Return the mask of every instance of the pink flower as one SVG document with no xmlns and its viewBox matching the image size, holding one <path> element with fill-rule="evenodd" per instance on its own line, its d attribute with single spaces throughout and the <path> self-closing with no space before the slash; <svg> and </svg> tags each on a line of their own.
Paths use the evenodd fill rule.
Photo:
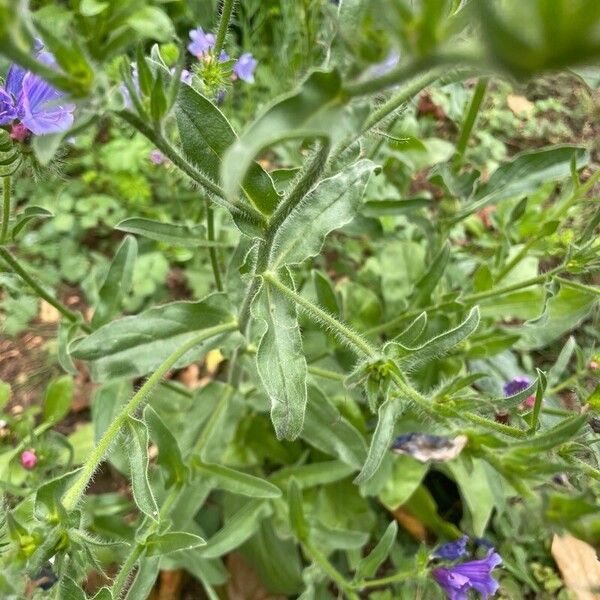
<svg viewBox="0 0 600 600">
<path fill-rule="evenodd" d="M 20 461 L 23 468 L 30 470 L 34 468 L 38 462 L 38 458 L 34 450 L 30 449 L 31 450 L 26 450 L 21 454 Z"/>
</svg>

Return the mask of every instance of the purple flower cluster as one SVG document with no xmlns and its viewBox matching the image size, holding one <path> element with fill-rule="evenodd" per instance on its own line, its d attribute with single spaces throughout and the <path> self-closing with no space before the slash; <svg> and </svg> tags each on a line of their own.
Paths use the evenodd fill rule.
<svg viewBox="0 0 600 600">
<path fill-rule="evenodd" d="M 66 95 L 55 88 L 37 75 L 13 64 L 9 68 L 4 86 L 0 88 L 0 126 L 11 125 L 11 138 L 23 142 L 29 132 L 39 135 L 62 132 L 68 130 L 73 123 L 73 112 L 75 108 L 73 104 L 65 103 Z M 49 66 L 55 67 L 56 63 L 54 57 L 48 52 L 39 51 L 37 55 L 38 60 Z"/>
<path fill-rule="evenodd" d="M 187 47 L 188 51 L 197 58 L 201 60 L 206 58 L 215 46 L 215 38 L 213 34 L 204 32 L 203 28 L 199 27 L 189 32 L 190 42 Z M 251 53 L 243 53 L 238 59 L 233 66 L 233 72 L 236 77 L 248 83 L 254 83 L 254 72 L 257 65 L 257 61 L 253 57 Z M 230 59 L 229 55 L 225 51 L 221 51 L 219 55 L 219 61 L 224 62 Z"/>
<path fill-rule="evenodd" d="M 434 568 L 431 573 L 435 580 L 445 592 L 449 600 L 468 600 L 471 589 L 479 593 L 484 600 L 495 594 L 499 587 L 498 583 L 492 576 L 493 569 L 501 564 L 502 560 L 498 553 L 490 547 L 485 558 L 467 561 L 449 566 L 442 566 Z M 459 559 L 468 554 L 466 547 L 468 537 L 464 536 L 458 540 L 442 545 L 435 550 L 431 557 L 452 561 Z"/>
</svg>

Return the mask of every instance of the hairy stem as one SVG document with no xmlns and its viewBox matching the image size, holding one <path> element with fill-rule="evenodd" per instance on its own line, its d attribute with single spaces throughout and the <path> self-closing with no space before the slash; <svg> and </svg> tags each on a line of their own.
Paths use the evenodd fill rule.
<svg viewBox="0 0 600 600">
<path fill-rule="evenodd" d="M 262 275 L 263 279 L 294 303 L 301 307 L 318 322 L 322 323 L 341 339 L 347 343 L 361 354 L 371 357 L 375 357 L 378 353 L 376 349 L 359 335 L 339 320 L 279 281 L 274 274 L 267 272 Z"/>
<path fill-rule="evenodd" d="M 156 145 L 156 147 L 182 171 L 195 182 L 199 184 L 212 194 L 214 201 L 225 208 L 234 215 L 238 215 L 248 221 L 262 227 L 266 224 L 265 217 L 257 210 L 247 204 L 233 203 L 227 200 L 223 190 L 179 153 L 177 149 L 171 145 L 169 141 L 152 127 L 131 112 L 125 111 L 120 111 L 116 114 L 136 129 Z"/>
<path fill-rule="evenodd" d="M 216 38 L 214 50 L 215 55 L 218 57 L 221 51 L 222 50 L 232 13 L 235 4 L 235 0 L 223 0 L 223 4 Z"/>
<path fill-rule="evenodd" d="M 477 83 L 462 126 L 456 148 L 456 152 L 453 163 L 455 167 L 459 167 L 462 162 L 467 146 L 487 89 L 488 82 L 488 78 L 480 78 Z"/>
<path fill-rule="evenodd" d="M 3 200 L 2 221 L 2 225 L 0 235 L 0 244 L 3 244 L 7 240 L 10 216 L 11 204 L 11 181 L 10 176 L 2 177 L 3 181 Z"/>
<path fill-rule="evenodd" d="M 177 362 L 180 358 L 197 345 L 208 339 L 237 329 L 237 322 L 231 322 L 208 328 L 195 336 L 168 356 L 135 394 L 112 422 L 84 464 L 79 476 L 66 492 L 63 498 L 63 503 L 66 510 L 73 510 L 77 505 L 96 470 L 129 417 L 135 413 L 166 374 Z"/>
<path fill-rule="evenodd" d="M 333 581 L 334 581 L 342 593 L 351 600 L 359 600 L 359 596 L 353 589 L 352 584 L 343 577 L 343 576 L 318 549 L 308 542 L 303 542 L 302 544 L 306 553 L 329 577 Z"/>
<path fill-rule="evenodd" d="M 90 326 L 83 322 L 83 316 L 79 313 L 72 311 L 58 300 L 46 292 L 26 270 L 22 266 L 16 258 L 4 247 L 0 247 L 0 256 L 18 276 L 26 282 L 34 291 L 39 297 L 43 299 L 55 308 L 68 319 L 74 323 L 76 323 L 86 332 L 90 334 L 92 330 Z"/>
</svg>

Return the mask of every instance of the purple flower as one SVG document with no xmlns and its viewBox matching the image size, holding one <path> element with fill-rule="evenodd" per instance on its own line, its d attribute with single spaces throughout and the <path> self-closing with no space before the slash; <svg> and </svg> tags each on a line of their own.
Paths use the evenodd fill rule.
<svg viewBox="0 0 600 600">
<path fill-rule="evenodd" d="M 159 165 L 163 164 L 165 160 L 165 156 L 157 149 L 155 149 L 150 152 L 149 157 L 150 161 L 155 165 Z"/>
<path fill-rule="evenodd" d="M 228 54 L 223 50 L 222 49 L 219 55 L 219 62 L 225 62 L 229 60 L 230 58 Z"/>
<path fill-rule="evenodd" d="M 251 53 L 243 53 L 238 59 L 233 67 L 233 71 L 236 76 L 248 83 L 254 83 L 254 71 L 257 65 L 257 61 L 253 57 Z"/>
<path fill-rule="evenodd" d="M 184 84 L 191 85 L 192 83 L 192 74 L 189 70 L 185 69 L 184 68 L 181 72 L 180 78 L 181 82 L 186 83 Z"/>
<path fill-rule="evenodd" d="M 74 104 L 64 104 L 65 95 L 34 73 L 26 71 L 17 65 L 11 65 L 7 74 L 4 89 L 0 88 L 0 125 L 6 125 L 18 120 L 25 127 L 35 135 L 41 135 L 65 131 L 70 128 L 73 122 Z M 53 56 L 46 52 L 38 52 L 38 60 L 52 67 L 56 64 Z"/>
<path fill-rule="evenodd" d="M 441 545 L 432 553 L 432 557 L 450 560 L 455 560 L 466 555 L 467 555 L 466 545 L 469 537 L 465 535 L 461 538 L 452 542 L 446 543 Z"/>
<path fill-rule="evenodd" d="M 215 38 L 213 34 L 209 33 L 205 33 L 201 27 L 198 28 L 189 32 L 189 36 L 192 41 L 188 44 L 187 48 L 190 53 L 198 58 L 200 58 L 215 46 Z"/>
<path fill-rule="evenodd" d="M 503 561 L 494 549 L 490 549 L 485 559 L 469 561 L 449 567 L 440 567 L 432 570 L 433 577 L 446 593 L 449 600 L 469 600 L 469 590 L 473 589 L 480 593 L 483 598 L 487 599 L 498 590 L 500 584 L 491 576 L 492 570 Z"/>
<path fill-rule="evenodd" d="M 512 379 L 504 385 L 503 389 L 505 396 L 512 396 L 526 389 L 531 383 L 528 377 L 524 376 L 517 376 Z"/>
</svg>

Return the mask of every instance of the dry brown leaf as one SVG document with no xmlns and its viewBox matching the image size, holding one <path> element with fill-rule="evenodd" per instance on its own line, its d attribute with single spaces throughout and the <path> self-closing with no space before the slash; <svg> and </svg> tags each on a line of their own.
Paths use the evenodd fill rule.
<svg viewBox="0 0 600 600">
<path fill-rule="evenodd" d="M 515 94 L 509 94 L 507 97 L 507 104 L 509 108 L 513 113 L 516 117 L 531 117 L 534 109 L 534 104 L 527 99 L 523 96 Z"/>
<path fill-rule="evenodd" d="M 600 589 L 600 563 L 592 546 L 568 534 L 563 536 L 555 535 L 551 547 L 551 553 L 561 573 L 566 586 L 578 600 L 600 600 L 600 593 L 591 590 Z"/>
<path fill-rule="evenodd" d="M 401 506 L 392 511 L 395 518 L 400 525 L 414 538 L 422 542 L 426 541 L 428 537 L 428 533 L 425 525 L 406 508 Z"/>
</svg>

